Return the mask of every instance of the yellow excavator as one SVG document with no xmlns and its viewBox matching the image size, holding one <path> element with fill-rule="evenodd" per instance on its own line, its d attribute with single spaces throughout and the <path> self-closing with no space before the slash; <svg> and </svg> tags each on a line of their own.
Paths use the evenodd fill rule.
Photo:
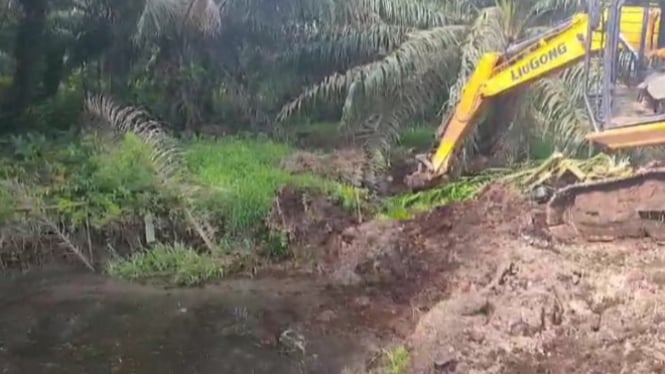
<svg viewBox="0 0 665 374">
<path fill-rule="evenodd" d="M 433 185 L 449 172 L 453 156 L 484 112 L 496 98 L 576 64 L 584 64 L 584 102 L 590 118 L 590 132 L 586 138 L 594 145 L 608 152 L 618 150 L 665 144 L 665 70 L 654 69 L 654 62 L 665 56 L 665 2 L 616 0 L 604 1 L 588 1 L 587 12 L 574 15 L 540 35 L 515 43 L 502 52 L 487 53 L 480 58 L 473 73 L 469 77 L 454 111 L 445 118 L 436 134 L 437 141 L 433 151 L 429 155 L 419 158 L 419 170 L 407 178 L 407 184 L 416 189 Z M 665 170 L 655 168 L 623 178 L 570 185 L 555 191 L 548 202 L 548 225 L 571 224 L 579 231 L 587 228 L 599 235 L 615 236 L 625 231 L 631 236 L 657 231 L 665 215 Z"/>
</svg>

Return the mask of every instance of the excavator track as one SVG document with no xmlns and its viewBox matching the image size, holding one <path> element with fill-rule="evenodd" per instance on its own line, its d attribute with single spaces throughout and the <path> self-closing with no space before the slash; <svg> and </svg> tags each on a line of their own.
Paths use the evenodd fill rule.
<svg viewBox="0 0 665 374">
<path fill-rule="evenodd" d="M 547 224 L 551 232 L 566 232 L 569 236 L 572 228 L 572 234 L 579 238 L 591 241 L 610 241 L 620 239 L 649 237 L 661 242 L 665 237 L 665 166 L 640 170 L 630 176 L 568 185 L 554 192 L 547 205 L 546 214 Z M 560 228 L 568 230 L 555 230 Z"/>
</svg>

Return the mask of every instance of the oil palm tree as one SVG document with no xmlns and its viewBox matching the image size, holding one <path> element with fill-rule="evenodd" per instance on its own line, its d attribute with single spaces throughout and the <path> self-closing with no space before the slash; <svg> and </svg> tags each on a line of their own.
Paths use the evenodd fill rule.
<svg viewBox="0 0 665 374">
<path fill-rule="evenodd" d="M 399 128 L 413 115 L 447 95 L 440 114 L 452 110 L 468 77 L 482 53 L 493 51 L 502 51 L 511 43 L 547 29 L 572 13 L 584 9 L 585 2 L 580 0 L 485 0 L 432 1 L 417 3 L 394 0 L 392 9 L 401 9 L 399 16 L 382 18 L 379 14 L 372 26 L 389 28 L 399 26 L 401 32 L 392 45 L 379 46 L 376 42 L 371 47 L 383 47 L 384 55 L 378 53 L 378 58 L 331 75 L 311 86 L 282 108 L 278 118 L 282 120 L 321 101 L 337 100 L 342 103 L 341 127 L 356 132 L 373 145 L 387 145 L 396 138 Z M 491 114 L 490 119 L 481 123 L 465 150 L 466 154 L 480 152 L 495 154 L 502 153 L 507 161 L 522 158 L 531 152 L 530 146 L 541 144 L 556 147 L 565 152 L 576 153 L 583 144 L 582 135 L 588 124 L 586 114 L 581 105 L 582 92 L 576 82 L 580 79 L 581 67 L 576 66 L 560 74 L 539 81 L 528 88 L 506 95 L 500 100 L 509 101 L 514 105 L 501 105 Z M 341 38 L 337 43 L 336 53 L 346 56 L 348 52 L 344 45 L 350 38 Z M 424 20 L 408 16 L 426 14 Z M 398 35 L 393 28 L 390 35 Z"/>
<path fill-rule="evenodd" d="M 251 44 L 273 63 L 298 71 L 305 88 L 285 103 L 276 117 L 282 123 L 297 114 L 314 110 L 322 104 L 338 106 L 340 113 L 340 128 L 372 148 L 384 149 L 394 143 L 400 128 L 414 116 L 433 107 L 439 109 L 439 117 L 454 107 L 467 78 L 481 55 L 489 51 L 502 51 L 511 43 L 544 30 L 576 11 L 583 10 L 585 0 L 430 0 L 416 2 L 411 0 L 285 0 L 278 3 L 271 0 L 147 0 L 139 26 L 138 36 L 162 37 L 187 34 L 222 41 L 217 47 L 220 64 L 226 59 L 238 60 L 239 54 L 230 53 L 235 46 Z M 580 77 L 581 67 L 574 67 L 556 76 L 546 78 L 502 98 L 515 104 L 495 110 L 489 119 L 482 122 L 465 149 L 466 153 L 502 153 L 507 160 L 522 158 L 530 153 L 529 147 L 539 143 L 552 145 L 566 152 L 576 152 L 583 143 L 581 136 L 587 124 L 585 112 L 580 109 L 581 90 L 574 82 Z"/>
</svg>

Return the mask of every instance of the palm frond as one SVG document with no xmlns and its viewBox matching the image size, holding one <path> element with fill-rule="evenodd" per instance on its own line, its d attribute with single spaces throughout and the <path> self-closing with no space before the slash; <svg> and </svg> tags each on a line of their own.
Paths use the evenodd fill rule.
<svg viewBox="0 0 665 374">
<path fill-rule="evenodd" d="M 474 71 L 478 62 L 484 53 L 503 50 L 508 43 L 507 37 L 504 32 L 504 20 L 502 9 L 497 7 L 483 8 L 471 26 L 465 40 L 461 46 L 459 59 L 460 63 L 457 78 L 452 85 L 449 92 L 449 99 L 441 106 L 441 116 L 445 117 L 444 113 L 451 113 L 455 108 L 461 97 L 463 90 L 467 83 L 470 76 Z M 460 152 L 460 157 L 464 160 L 470 155 L 476 153 L 479 140 L 478 130 L 471 134 L 469 141 L 466 142 Z"/>
<path fill-rule="evenodd" d="M 588 0 L 537 0 L 535 4 L 531 7 L 531 11 L 528 19 L 531 25 L 538 24 L 545 24 L 560 21 L 576 12 L 583 12 L 587 10 L 587 6 Z"/>
<path fill-rule="evenodd" d="M 532 110 L 536 123 L 531 124 L 531 133 L 548 143 L 562 153 L 573 156 L 577 154 L 586 144 L 584 136 L 590 129 L 590 120 L 583 104 L 584 87 L 583 83 L 584 64 L 580 63 L 564 71 L 560 75 L 546 78 L 535 82 L 530 91 Z"/>
<path fill-rule="evenodd" d="M 306 40 L 294 44 L 280 59 L 282 64 L 289 66 L 297 66 L 300 72 L 312 71 L 329 73 L 333 71 L 345 70 L 358 63 L 365 63 L 382 56 L 398 47 L 406 38 L 411 29 L 399 26 L 374 24 L 367 26 L 346 25 L 329 29 L 321 30 L 314 35 L 310 35 Z"/>
<path fill-rule="evenodd" d="M 475 21 L 470 28 L 469 32 L 464 42 L 461 47 L 460 69 L 458 77 L 451 90 L 449 100 L 442 109 L 446 112 L 452 110 L 459 100 L 464 86 L 475 69 L 478 62 L 484 53 L 503 50 L 508 43 L 504 30 L 503 20 L 504 18 L 501 9 L 497 7 L 487 8 L 482 10 Z"/>
<path fill-rule="evenodd" d="M 144 40 L 151 38 L 158 38 L 180 31 L 184 28 L 198 32 L 207 36 L 213 35 L 220 31 L 221 23 L 221 17 L 218 5 L 212 0 L 146 0 L 144 8 L 137 25 L 137 39 Z"/>
<path fill-rule="evenodd" d="M 284 106 L 278 115 L 278 120 L 282 121 L 297 112 L 319 100 L 336 100 L 345 99 L 343 118 L 347 122 L 352 118 L 357 107 L 356 102 L 368 97 L 377 97 L 395 87 L 399 87 L 406 80 L 419 70 L 423 72 L 432 61 L 432 55 L 442 55 L 450 56 L 445 52 L 451 48 L 457 48 L 458 40 L 464 28 L 457 26 L 447 26 L 418 31 L 411 33 L 406 41 L 384 59 L 353 68 L 343 73 L 336 73 L 325 78 L 323 82 L 308 88 L 305 92 Z M 439 67 L 441 69 L 445 69 L 444 65 Z"/>
<path fill-rule="evenodd" d="M 58 241 L 69 251 L 73 254 L 91 271 L 96 271 L 91 258 L 85 255 L 81 249 L 74 243 L 67 231 L 66 226 L 62 224 L 61 220 L 46 207 L 43 200 L 35 191 L 35 189 L 30 187 L 18 180 L 0 180 L 0 187 L 11 194 L 15 201 L 23 207 L 27 220 L 34 226 L 34 230 L 30 230 L 33 238 L 36 233 L 43 235 L 50 234 L 54 234 Z"/>
<path fill-rule="evenodd" d="M 169 182 L 172 178 L 176 177 L 183 167 L 181 150 L 174 139 L 168 135 L 161 124 L 152 118 L 146 111 L 130 106 L 121 106 L 117 104 L 109 97 L 105 95 L 90 95 L 86 98 L 85 107 L 87 112 L 101 119 L 110 126 L 113 131 L 121 134 L 128 133 L 134 133 L 146 143 L 151 146 L 151 157 L 159 177 L 165 182 Z"/>
<path fill-rule="evenodd" d="M 182 209 L 186 219 L 203 240 L 210 250 L 215 249 L 210 235 L 215 232 L 205 217 L 193 215 L 191 208 L 191 194 L 194 189 L 184 183 L 182 176 L 185 170 L 182 153 L 174 138 L 168 135 L 163 126 L 143 110 L 130 106 L 122 106 L 115 103 L 111 97 L 101 95 L 88 95 L 85 104 L 87 112 L 103 120 L 114 132 L 122 134 L 127 133 L 132 133 L 138 136 L 146 145 L 150 146 L 151 157 L 157 176 L 164 184 L 176 189 L 184 205 Z"/>
<path fill-rule="evenodd" d="M 438 27 L 450 24 L 450 20 L 445 13 L 436 8 L 435 2 L 429 1 L 395 0 L 356 0 L 348 3 L 346 11 L 352 14 L 361 14 L 372 15 L 384 22 L 388 24 L 422 28 L 427 28 Z"/>
<path fill-rule="evenodd" d="M 273 0 L 225 0 L 221 6 L 221 16 L 224 23 L 243 24 L 245 28 L 257 30 L 281 30 L 306 27 L 307 29 L 317 25 L 334 23 L 335 19 L 343 15 L 343 10 L 339 5 L 337 0 L 285 0 L 277 2 Z"/>
<path fill-rule="evenodd" d="M 356 141 L 360 143 L 365 150 L 371 157 L 373 171 L 380 172 L 377 168 L 385 167 L 385 161 L 389 159 L 390 148 L 398 141 L 403 128 L 411 124 L 414 117 L 423 115 L 424 111 L 437 104 L 436 99 L 448 89 L 448 84 L 452 78 L 450 74 L 456 71 L 455 67 L 447 66 L 451 69 L 440 68 L 454 60 L 455 50 L 450 50 L 448 54 L 431 54 L 431 63 L 425 64 L 400 85 L 391 87 L 388 92 L 384 92 L 381 96 L 364 98 L 368 101 L 360 107 L 367 108 L 367 112 L 358 113 L 358 117 L 354 119 L 353 126 L 342 126 L 340 130 L 351 134 Z M 434 133 L 431 140 L 435 140 Z"/>
</svg>

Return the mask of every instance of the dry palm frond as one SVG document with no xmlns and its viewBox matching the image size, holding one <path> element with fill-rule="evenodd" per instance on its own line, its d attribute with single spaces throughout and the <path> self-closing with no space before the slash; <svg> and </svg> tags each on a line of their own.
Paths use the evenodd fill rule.
<svg viewBox="0 0 665 374">
<path fill-rule="evenodd" d="M 86 110 L 104 121 L 114 131 L 121 134 L 132 133 L 138 136 L 146 145 L 150 146 L 152 160 L 157 176 L 164 185 L 177 190 L 184 203 L 182 207 L 187 220 L 206 244 L 211 251 L 215 247 L 210 238 L 212 226 L 202 217 L 195 217 L 189 207 L 191 195 L 196 189 L 183 183 L 182 174 L 185 169 L 181 151 L 175 140 L 167 134 L 160 123 L 150 118 L 149 114 L 142 110 L 129 106 L 119 106 L 111 98 L 104 95 L 89 95 L 86 100 Z"/>
<path fill-rule="evenodd" d="M 129 106 L 119 106 L 111 98 L 104 95 L 90 95 L 86 98 L 85 107 L 87 112 L 104 120 L 112 130 L 119 134 L 134 133 L 146 143 L 151 146 L 151 157 L 159 177 L 166 182 L 177 176 L 183 167 L 182 160 L 182 153 L 175 140 L 167 134 L 161 124 L 150 117 L 148 113 L 140 109 Z"/>
<path fill-rule="evenodd" d="M 530 190 L 540 185 L 555 182 L 566 174 L 572 174 L 580 182 L 586 182 L 610 178 L 623 177 L 632 175 L 635 171 L 631 166 L 627 158 L 617 158 L 602 153 L 590 158 L 584 159 L 575 159 L 567 158 L 561 153 L 557 152 L 537 166 L 524 168 L 500 178 L 501 181 L 514 183 L 524 189 Z"/>
<path fill-rule="evenodd" d="M 37 231 L 43 234 L 50 233 L 55 234 L 59 241 L 89 269 L 95 271 L 92 261 L 88 258 L 78 246 L 71 240 L 67 231 L 60 222 L 58 218 L 53 216 L 47 207 L 45 207 L 42 200 L 38 197 L 31 193 L 31 189 L 18 181 L 5 181 L 0 181 L 0 187 L 9 191 L 16 201 L 16 205 L 20 207 L 22 213 L 26 215 L 27 220 L 36 226 L 31 235 L 35 235 Z"/>
</svg>

